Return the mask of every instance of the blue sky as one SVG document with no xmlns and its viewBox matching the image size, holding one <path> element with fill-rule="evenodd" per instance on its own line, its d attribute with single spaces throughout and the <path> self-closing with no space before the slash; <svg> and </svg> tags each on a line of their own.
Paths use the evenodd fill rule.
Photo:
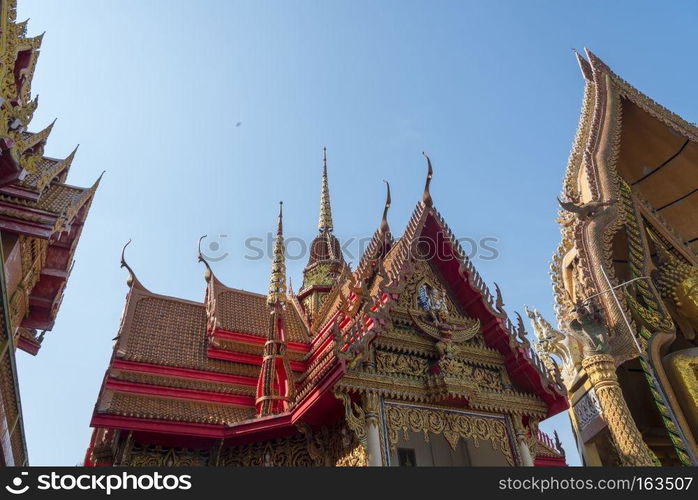
<svg viewBox="0 0 698 500">
<path fill-rule="evenodd" d="M 555 202 L 578 120 L 584 84 L 571 50 L 587 46 L 633 85 L 690 121 L 698 121 L 698 104 L 695 97 L 698 2 L 550 2 L 302 1 L 254 2 L 159 0 L 141 1 L 19 0 L 18 19 L 30 18 L 30 34 L 46 32 L 32 89 L 41 99 L 32 127 L 38 131 L 57 117 L 46 154 L 63 158 L 80 142 L 69 183 L 88 186 L 106 169 L 77 252 L 76 262 L 56 324 L 36 358 L 18 352 L 20 381 L 30 459 L 33 465 L 80 464 L 90 437 L 89 421 L 124 306 L 126 272 L 118 267 L 121 246 L 132 237 L 127 259 L 145 285 L 156 292 L 202 301 L 204 293 L 203 267 L 196 262 L 196 243 L 201 234 L 221 235 L 214 271 L 227 285 L 265 293 L 271 261 L 246 259 L 245 239 L 273 232 L 278 200 L 284 199 L 286 234 L 308 239 L 316 232 L 322 147 L 327 145 L 336 235 L 342 238 L 369 236 L 379 223 L 384 194 L 382 179 L 390 179 L 393 191 L 390 224 L 399 235 L 422 191 L 425 169 L 421 151 L 430 152 L 435 171 L 431 190 L 436 204 L 458 237 L 497 238 L 498 259 L 474 261 L 486 281 L 500 283 L 510 315 L 529 304 L 553 318 L 548 264 L 559 239 Z M 545 430 L 559 429 L 571 464 L 579 463 L 565 413 L 543 424 Z M 304 260 L 289 261 L 289 274 L 299 283 Z"/>
</svg>

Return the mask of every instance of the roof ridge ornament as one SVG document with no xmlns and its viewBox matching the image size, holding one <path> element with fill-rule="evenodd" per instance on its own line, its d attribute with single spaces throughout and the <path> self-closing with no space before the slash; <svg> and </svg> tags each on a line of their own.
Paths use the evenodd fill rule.
<svg viewBox="0 0 698 500">
<path fill-rule="evenodd" d="M 433 170 L 431 161 L 428 155 L 424 152 L 422 152 L 427 161 L 428 166 L 428 170 L 425 185 L 424 191 L 422 199 L 423 204 L 427 207 L 433 207 L 433 201 L 430 192 L 430 185 L 433 175 Z"/>
<path fill-rule="evenodd" d="M 389 225 L 387 219 L 388 212 L 391 205 L 391 196 L 390 185 L 387 180 L 382 180 L 385 182 L 387 190 L 386 200 L 382 217 L 380 228 L 381 233 L 386 234 L 390 231 Z"/>
<path fill-rule="evenodd" d="M 96 190 L 99 186 L 104 175 L 107 171 L 105 170 L 103 170 L 98 177 L 91 188 L 89 188 L 93 191 L 97 191 Z"/>
<path fill-rule="evenodd" d="M 331 206 L 329 190 L 329 186 L 327 168 L 327 148 L 323 146 L 323 170 L 321 187 L 320 213 L 319 218 L 318 229 L 322 232 L 332 232 L 333 226 Z"/>
<path fill-rule="evenodd" d="M 201 247 L 201 243 L 203 239 L 207 237 L 207 234 L 200 236 L 198 241 L 197 250 L 198 250 L 197 255 L 197 261 L 203 263 L 207 270 L 205 276 L 207 283 L 214 275 L 214 274 L 208 262 L 202 252 Z"/>
<path fill-rule="evenodd" d="M 126 261 L 125 256 L 125 250 L 131 243 L 133 239 L 129 238 L 128 242 L 123 246 L 121 254 L 120 267 L 122 268 L 126 268 L 129 273 L 129 277 L 127 280 L 127 285 L 130 288 L 136 288 L 140 289 L 144 291 L 148 291 L 137 278 L 133 270 Z"/>
</svg>

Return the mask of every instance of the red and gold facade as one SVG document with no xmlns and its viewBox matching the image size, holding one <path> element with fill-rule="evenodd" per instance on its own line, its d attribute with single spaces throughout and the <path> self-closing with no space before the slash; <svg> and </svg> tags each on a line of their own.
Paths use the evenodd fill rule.
<svg viewBox="0 0 698 500">
<path fill-rule="evenodd" d="M 27 463 L 27 456 L 14 355 L 17 347 L 35 356 L 38 352 L 45 333 L 53 328 L 73 263 L 73 256 L 98 183 L 86 189 L 65 184 L 75 154 L 75 150 L 63 159 L 51 158 L 44 155 L 44 149 L 54 124 L 50 124 L 38 132 L 29 132 L 28 128 L 39 99 L 31 97 L 31 83 L 43 36 L 26 37 L 27 22 L 16 22 L 16 0 L 1 0 L 0 5 L 0 213 L 2 308 L 0 322 L 0 458 L 4 465 L 22 465 Z"/>
<path fill-rule="evenodd" d="M 521 320 L 516 327 L 506 314 L 500 293 L 492 295 L 432 202 L 428 184 L 401 238 L 394 239 L 387 223 L 388 202 L 379 228 L 354 271 L 344 261 L 333 230 L 326 163 L 323 172 L 319 229 L 299 293 L 287 289 L 280 213 L 268 295 L 230 288 L 219 281 L 206 262 L 204 301 L 196 302 L 156 294 L 143 287 L 129 267 L 129 291 L 113 353 L 92 416 L 93 435 L 84 462 L 89 465 L 293 465 L 346 466 L 381 465 L 565 465 L 561 447 L 539 431 L 537 423 L 568 408 L 564 387 L 550 375 L 531 347 Z M 431 251 L 432 242 L 445 242 L 438 252 Z"/>
</svg>

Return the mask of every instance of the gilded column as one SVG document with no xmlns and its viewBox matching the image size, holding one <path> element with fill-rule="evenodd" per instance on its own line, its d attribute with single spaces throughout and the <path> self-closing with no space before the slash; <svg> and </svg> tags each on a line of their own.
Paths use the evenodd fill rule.
<svg viewBox="0 0 698 500">
<path fill-rule="evenodd" d="M 613 357 L 608 354 L 598 354 L 586 357 L 582 361 L 582 365 L 586 371 L 595 391 L 605 419 L 616 446 L 622 466 L 652 466 L 657 465 L 657 458 L 644 441 L 628 408 L 617 379 Z"/>
<path fill-rule="evenodd" d="M 520 457 L 521 457 L 521 466 L 529 467 L 533 467 L 534 463 L 530 448 L 529 448 L 527 436 L 527 430 L 523 425 L 521 416 L 512 415 L 512 419 L 516 436 L 516 441 Z"/>
<path fill-rule="evenodd" d="M 364 405 L 366 428 L 366 445 L 368 457 L 368 466 L 383 466 L 380 442 L 379 425 L 379 396 L 375 393 L 366 393 L 364 396 Z"/>
</svg>

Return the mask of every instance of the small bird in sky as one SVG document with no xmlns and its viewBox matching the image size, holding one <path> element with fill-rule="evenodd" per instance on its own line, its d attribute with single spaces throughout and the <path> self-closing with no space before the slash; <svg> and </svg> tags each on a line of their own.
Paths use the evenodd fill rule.
<svg viewBox="0 0 698 500">
<path fill-rule="evenodd" d="M 240 121 L 238 121 L 235 126 L 237 127 L 241 126 L 242 122 Z"/>
</svg>

